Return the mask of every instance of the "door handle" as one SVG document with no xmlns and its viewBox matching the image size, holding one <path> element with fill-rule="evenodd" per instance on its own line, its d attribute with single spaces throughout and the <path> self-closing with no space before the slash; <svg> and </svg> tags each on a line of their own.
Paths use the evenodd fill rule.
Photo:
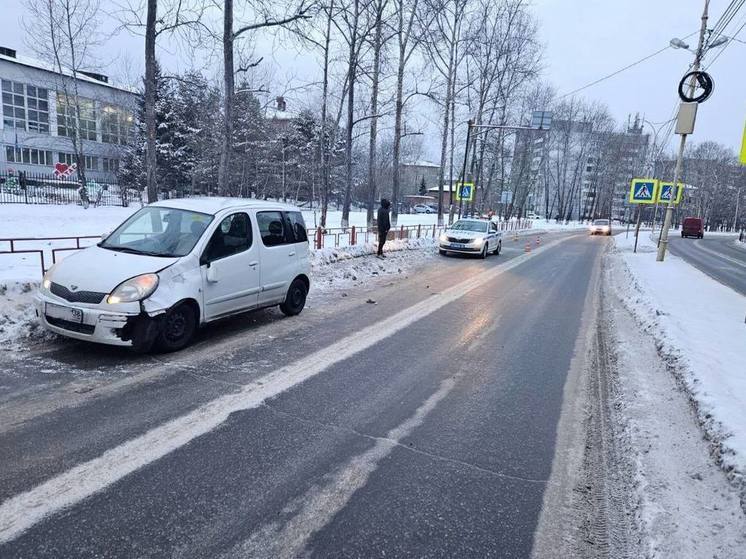
<svg viewBox="0 0 746 559">
<path fill-rule="evenodd" d="M 287 256 L 292 257 L 296 255 L 296 252 L 294 251 L 292 251 L 287 254 L 289 255 Z"/>
<path fill-rule="evenodd" d="M 253 261 L 249 263 L 250 268 L 251 267 L 255 267 L 258 266 L 259 262 L 257 261 Z"/>
</svg>

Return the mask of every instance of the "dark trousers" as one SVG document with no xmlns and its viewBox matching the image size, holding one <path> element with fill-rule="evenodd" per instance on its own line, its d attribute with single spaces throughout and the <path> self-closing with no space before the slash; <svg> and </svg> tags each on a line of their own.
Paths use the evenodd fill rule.
<svg viewBox="0 0 746 559">
<path fill-rule="evenodd" d="M 379 232 L 378 237 L 378 247 L 377 254 L 382 256 L 383 252 L 383 248 L 385 243 L 387 239 L 388 231 L 384 231 L 386 232 Z"/>
</svg>

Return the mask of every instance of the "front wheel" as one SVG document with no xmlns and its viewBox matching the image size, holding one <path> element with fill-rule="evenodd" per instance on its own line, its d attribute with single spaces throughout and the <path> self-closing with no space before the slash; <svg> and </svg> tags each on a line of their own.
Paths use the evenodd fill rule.
<svg viewBox="0 0 746 559">
<path fill-rule="evenodd" d="M 439 249 L 439 254 L 442 255 L 446 255 L 447 253 L 447 251 L 442 249 Z"/>
<path fill-rule="evenodd" d="M 499 255 L 501 251 L 501 241 L 499 241 L 496 248 L 493 253 L 495 255 Z"/>
<path fill-rule="evenodd" d="M 185 302 L 174 307 L 167 312 L 163 323 L 161 331 L 156 341 L 157 347 L 163 351 L 170 352 L 181 350 L 190 343 L 197 329 L 197 316 L 193 307 Z"/>
<path fill-rule="evenodd" d="M 486 242 L 479 256 L 482 259 L 486 259 L 488 254 L 488 246 Z"/>
<path fill-rule="evenodd" d="M 305 305 L 307 293 L 307 289 L 305 283 L 300 279 L 295 279 L 291 284 L 289 288 L 284 302 L 280 304 L 280 310 L 287 316 L 294 316 L 299 314 L 303 309 Z"/>
</svg>

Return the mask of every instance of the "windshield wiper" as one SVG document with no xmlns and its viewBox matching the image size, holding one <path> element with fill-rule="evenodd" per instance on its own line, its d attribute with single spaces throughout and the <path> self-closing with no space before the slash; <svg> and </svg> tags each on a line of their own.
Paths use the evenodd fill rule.
<svg viewBox="0 0 746 559">
<path fill-rule="evenodd" d="M 111 246 L 101 245 L 101 248 L 103 248 L 115 251 L 128 253 L 158 257 L 171 257 L 171 255 L 157 252 L 131 248 L 129 247 L 115 246 Z"/>
</svg>

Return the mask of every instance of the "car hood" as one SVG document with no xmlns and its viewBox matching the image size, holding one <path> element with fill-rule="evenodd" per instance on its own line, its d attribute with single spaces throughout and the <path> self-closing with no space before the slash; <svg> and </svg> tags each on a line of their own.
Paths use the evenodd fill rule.
<svg viewBox="0 0 746 559">
<path fill-rule="evenodd" d="M 76 286 L 75 290 L 109 293 L 122 282 L 137 275 L 156 272 L 176 262 L 180 258 L 157 257 L 120 252 L 104 249 L 94 245 L 65 258 L 57 264 L 51 277 L 51 281 L 71 289 Z"/>
<path fill-rule="evenodd" d="M 487 236 L 487 233 L 483 232 L 478 232 L 463 230 L 446 230 L 446 235 L 450 237 L 464 239 L 470 239 L 483 238 Z"/>
</svg>

